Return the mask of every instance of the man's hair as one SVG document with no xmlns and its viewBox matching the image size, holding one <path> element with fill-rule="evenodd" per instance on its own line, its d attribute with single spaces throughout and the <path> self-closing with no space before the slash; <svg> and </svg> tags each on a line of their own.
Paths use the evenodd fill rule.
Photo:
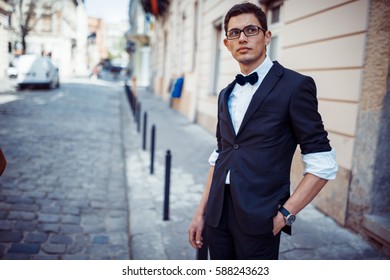
<svg viewBox="0 0 390 280">
<path fill-rule="evenodd" d="M 224 28 L 225 32 L 227 32 L 228 24 L 230 20 L 231 17 L 234 17 L 243 14 L 253 14 L 258 20 L 262 28 L 266 30 L 268 30 L 267 24 L 267 20 L 266 15 L 262 9 L 256 5 L 252 3 L 248 2 L 242 2 L 244 3 L 234 5 L 227 13 L 225 16 L 224 21 Z"/>
</svg>

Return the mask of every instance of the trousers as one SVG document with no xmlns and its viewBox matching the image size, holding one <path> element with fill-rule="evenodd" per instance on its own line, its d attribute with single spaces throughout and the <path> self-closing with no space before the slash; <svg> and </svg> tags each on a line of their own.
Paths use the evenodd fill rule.
<svg viewBox="0 0 390 280">
<path fill-rule="evenodd" d="M 249 234 L 243 231 L 238 224 L 230 191 L 230 185 L 226 185 L 225 188 L 224 203 L 223 205 L 222 216 L 218 225 L 216 228 L 206 225 L 206 229 L 207 235 L 206 239 L 209 247 L 210 259 L 215 260 L 277 260 L 279 256 L 280 232 L 275 236 L 272 232 L 266 234 L 256 235 Z"/>
</svg>

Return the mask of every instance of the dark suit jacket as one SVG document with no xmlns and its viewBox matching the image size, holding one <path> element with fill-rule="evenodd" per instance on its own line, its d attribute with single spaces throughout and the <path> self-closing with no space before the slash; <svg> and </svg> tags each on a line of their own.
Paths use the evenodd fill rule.
<svg viewBox="0 0 390 280">
<path fill-rule="evenodd" d="M 253 96 L 240 128 L 236 135 L 234 130 L 228 108 L 228 98 L 236 82 L 233 82 L 221 91 L 218 100 L 218 119 L 216 132 L 219 156 L 216 162 L 205 215 L 205 220 L 208 225 L 216 227 L 221 219 L 226 175 L 230 169 L 231 194 L 238 222 L 243 230 L 250 234 L 262 234 L 272 232 L 273 226 L 273 218 L 277 213 L 279 205 L 283 205 L 290 195 L 290 171 L 293 155 L 299 143 L 302 154 L 330 151 L 331 149 L 320 115 L 317 110 L 316 88 L 313 79 L 283 67 L 277 61 L 274 64 Z M 291 231 L 290 227 L 284 227 L 284 231 Z"/>
</svg>

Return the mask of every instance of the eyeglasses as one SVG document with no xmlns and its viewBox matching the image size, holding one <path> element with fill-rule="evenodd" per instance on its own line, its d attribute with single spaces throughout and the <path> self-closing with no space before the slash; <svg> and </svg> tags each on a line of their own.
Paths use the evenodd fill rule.
<svg viewBox="0 0 390 280">
<path fill-rule="evenodd" d="M 228 30 L 225 34 L 228 40 L 233 40 L 239 38 L 242 32 L 248 37 L 255 36 L 259 34 L 260 30 L 261 30 L 264 32 L 268 30 L 262 28 L 258 26 L 253 25 L 249 25 L 241 29 L 235 28 Z"/>
</svg>

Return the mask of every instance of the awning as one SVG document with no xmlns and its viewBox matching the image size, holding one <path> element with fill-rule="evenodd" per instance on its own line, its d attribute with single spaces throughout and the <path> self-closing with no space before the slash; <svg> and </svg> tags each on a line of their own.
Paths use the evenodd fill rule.
<svg viewBox="0 0 390 280">
<path fill-rule="evenodd" d="M 141 0 L 141 3 L 143 7 L 145 12 L 148 13 L 152 14 L 157 17 L 162 16 L 168 11 L 169 5 L 169 0 Z"/>
</svg>

